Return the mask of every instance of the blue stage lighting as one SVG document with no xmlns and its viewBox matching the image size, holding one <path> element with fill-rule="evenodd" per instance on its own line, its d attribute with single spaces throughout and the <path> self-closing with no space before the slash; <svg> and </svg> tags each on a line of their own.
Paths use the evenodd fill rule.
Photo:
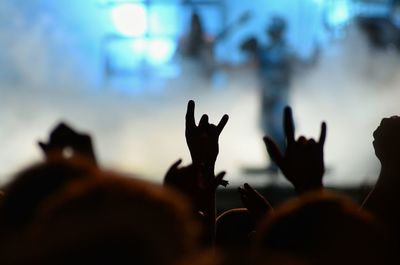
<svg viewBox="0 0 400 265">
<path fill-rule="evenodd" d="M 141 4 L 137 4 L 127 3 L 125 4 L 121 4 L 114 7 L 112 11 L 112 19 L 115 27 L 118 32 L 124 35 L 129 36 L 141 36 L 147 32 L 147 17 L 146 8 Z"/>
<path fill-rule="evenodd" d="M 165 65 L 169 63 L 175 54 L 177 46 L 175 35 L 175 27 L 167 28 L 172 25 L 176 26 L 176 15 L 175 9 L 168 6 L 150 6 L 145 4 L 135 3 L 119 3 L 112 7 L 111 12 L 112 21 L 118 34 L 109 45 L 108 49 L 112 66 L 122 72 L 129 72 L 129 69 L 134 70 L 144 67 L 157 67 Z"/>
<path fill-rule="evenodd" d="M 333 7 L 333 9 L 329 17 L 331 24 L 340 26 L 341 25 L 342 25 L 349 21 L 351 17 L 351 14 L 349 4 L 347 1 L 341 1 L 339 2 L 335 2 L 335 4 Z"/>
<path fill-rule="evenodd" d="M 153 39 L 149 41 L 147 57 L 150 64 L 155 65 L 159 65 L 164 64 L 171 60 L 174 54 L 175 54 L 176 44 L 173 40 L 165 39 Z"/>
</svg>

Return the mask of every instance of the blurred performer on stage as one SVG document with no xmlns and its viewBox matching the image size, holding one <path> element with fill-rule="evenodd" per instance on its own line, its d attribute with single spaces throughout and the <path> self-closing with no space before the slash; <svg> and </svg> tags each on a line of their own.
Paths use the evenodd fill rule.
<svg viewBox="0 0 400 265">
<path fill-rule="evenodd" d="M 194 12 L 191 17 L 191 24 L 189 33 L 187 37 L 183 40 L 182 41 L 182 52 L 185 56 L 198 59 L 196 58 L 200 57 L 206 43 L 206 40 L 202 22 L 200 17 L 198 13 Z"/>
<path fill-rule="evenodd" d="M 218 62 L 215 55 L 215 49 L 217 45 L 229 35 L 251 18 L 251 13 L 247 11 L 240 15 L 237 19 L 233 20 L 230 24 L 221 26 L 221 30 L 213 36 L 207 34 L 204 28 L 201 16 L 195 9 L 192 14 L 188 33 L 183 36 L 179 42 L 178 53 L 182 59 L 182 62 L 186 68 L 188 68 L 197 74 L 202 72 L 205 73 L 205 77 L 208 79 L 212 78 L 217 72 L 222 65 Z"/>
<path fill-rule="evenodd" d="M 269 43 L 265 47 L 261 47 L 255 38 L 251 38 L 241 45 L 242 50 L 249 52 L 255 57 L 259 69 L 261 109 L 261 125 L 264 135 L 271 136 L 283 151 L 284 149 L 284 135 L 282 123 L 284 106 L 289 105 L 289 93 L 291 78 L 291 54 L 287 44 L 284 38 L 286 27 L 286 22 L 283 18 L 277 17 L 273 17 L 267 29 L 267 34 L 269 39 Z M 278 169 L 275 164 L 271 164 L 268 169 L 269 172 L 276 173 Z"/>
<path fill-rule="evenodd" d="M 214 58 L 213 49 L 213 43 L 214 39 L 206 34 L 201 17 L 199 13 L 195 11 L 192 12 L 189 31 L 186 36 L 181 39 L 179 44 L 178 53 L 183 60 L 181 61 L 186 69 L 198 75 L 202 72 L 207 79 L 211 77 L 214 72 L 216 65 Z"/>
</svg>

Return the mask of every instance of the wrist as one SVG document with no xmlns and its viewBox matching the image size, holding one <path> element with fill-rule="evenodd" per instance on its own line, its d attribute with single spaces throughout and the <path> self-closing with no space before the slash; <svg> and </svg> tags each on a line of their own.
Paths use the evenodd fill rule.
<svg viewBox="0 0 400 265">
<path fill-rule="evenodd" d="M 294 185 L 295 189 L 297 194 L 303 194 L 307 192 L 321 190 L 324 188 L 322 182 L 323 181 L 314 181 L 316 182 L 305 183 Z"/>
<path fill-rule="evenodd" d="M 215 163 L 198 162 L 194 161 L 193 160 L 193 164 L 196 169 L 203 174 L 208 176 L 210 175 L 214 176 Z"/>
</svg>

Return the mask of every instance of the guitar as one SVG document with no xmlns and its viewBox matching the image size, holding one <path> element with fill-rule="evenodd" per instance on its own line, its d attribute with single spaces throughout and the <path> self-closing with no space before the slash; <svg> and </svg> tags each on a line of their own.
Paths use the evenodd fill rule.
<svg viewBox="0 0 400 265">
<path fill-rule="evenodd" d="M 179 53 L 185 58 L 194 60 L 198 62 L 205 71 L 207 77 L 212 76 L 215 72 L 218 66 L 217 61 L 215 57 L 215 49 L 216 45 L 224 39 L 230 34 L 245 23 L 250 20 L 252 16 L 251 11 L 246 11 L 235 20 L 227 26 L 213 38 L 206 38 L 203 33 L 201 28 L 202 24 L 196 25 L 196 29 L 200 33 L 198 34 L 189 33 L 189 37 L 184 43 L 183 49 L 178 49 L 182 52 Z M 192 27 L 193 25 L 193 19 L 192 21 Z M 198 20 L 197 23 L 201 23 Z M 199 34 L 202 34 L 200 38 Z"/>
</svg>

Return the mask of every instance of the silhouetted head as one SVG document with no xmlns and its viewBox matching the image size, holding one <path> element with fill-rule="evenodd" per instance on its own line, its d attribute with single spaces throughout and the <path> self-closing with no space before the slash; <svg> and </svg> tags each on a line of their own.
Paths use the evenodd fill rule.
<svg viewBox="0 0 400 265">
<path fill-rule="evenodd" d="M 9 258 L 17 257 L 30 248 L 27 244 L 31 229 L 31 225 L 39 210 L 51 197 L 55 196 L 67 185 L 72 182 L 82 179 L 91 178 L 95 176 L 96 169 L 90 165 L 79 161 L 54 160 L 50 162 L 42 163 L 33 166 L 17 174 L 11 182 L 4 189 L 4 197 L 0 202 L 0 255 L 4 263 Z"/>
<path fill-rule="evenodd" d="M 274 41 L 277 41 L 282 39 L 286 29 L 286 22 L 284 18 L 277 16 L 272 18 L 267 28 L 267 32 L 269 37 Z"/>
<path fill-rule="evenodd" d="M 223 248 L 243 248 L 250 247 L 251 243 L 251 239 L 252 233 L 255 229 L 255 223 L 253 219 L 250 215 L 247 209 L 243 208 L 237 208 L 226 211 L 220 215 L 217 219 L 216 224 L 216 246 Z"/>
<path fill-rule="evenodd" d="M 319 192 L 305 195 L 284 205 L 276 210 L 274 216 L 264 222 L 259 231 L 258 243 L 265 248 L 275 253 L 286 253 L 297 256 L 316 264 L 385 264 L 386 255 L 384 255 L 386 240 L 382 232 L 371 216 L 365 212 L 359 210 L 357 205 L 345 198 L 331 193 Z"/>
<path fill-rule="evenodd" d="M 35 215 L 37 210 L 40 206 L 47 198 L 56 193 L 67 184 L 75 180 L 86 178 L 94 176 L 96 169 L 89 164 L 78 160 L 54 160 L 50 162 L 39 163 L 17 174 L 13 179 L 4 189 L 6 196 L 2 200 L 0 206 L 0 229 L 5 226 L 5 229 L 16 228 L 30 223 Z"/>
<path fill-rule="evenodd" d="M 373 144 L 375 151 L 376 155 L 383 165 L 387 165 L 393 167 L 400 168 L 400 116 L 393 116 L 389 118 L 384 118 L 381 122 L 379 127 L 374 131 L 373 135 L 374 139 Z"/>
<path fill-rule="evenodd" d="M 46 204 L 42 209 L 33 227 L 33 242 L 35 242 L 34 255 L 29 260 L 38 260 L 40 264 L 169 264 L 193 250 L 196 230 L 187 206 L 179 195 L 167 189 L 142 181 L 122 177 L 111 174 L 107 174 L 95 179 L 73 183 L 67 187 L 62 194 Z"/>
</svg>

